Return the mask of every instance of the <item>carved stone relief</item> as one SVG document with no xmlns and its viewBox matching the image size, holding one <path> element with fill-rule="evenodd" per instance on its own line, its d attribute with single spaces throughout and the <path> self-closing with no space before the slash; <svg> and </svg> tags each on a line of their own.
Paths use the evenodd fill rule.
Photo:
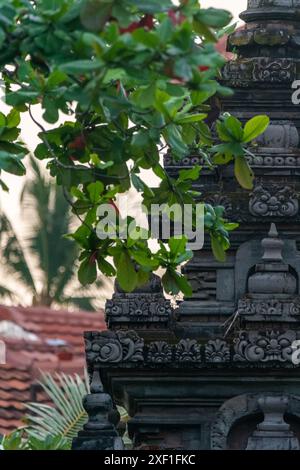
<svg viewBox="0 0 300 470">
<path fill-rule="evenodd" d="M 262 363 L 274 361 L 285 362 L 291 362 L 291 357 L 293 352 L 292 345 L 296 338 L 296 332 L 292 331 L 287 331 L 283 333 L 279 331 L 266 331 L 260 333 L 256 331 L 242 331 L 234 341 L 234 356 L 232 360 L 242 362 L 262 362 Z"/>
<path fill-rule="evenodd" d="M 176 345 L 175 350 L 175 360 L 179 362 L 201 362 L 201 351 L 200 346 L 197 342 L 196 340 L 184 339 L 183 339 Z"/>
<path fill-rule="evenodd" d="M 230 360 L 230 349 L 228 345 L 224 340 L 218 338 L 215 340 L 210 340 L 205 346 L 205 356 L 206 362 L 216 363 L 229 362 Z"/>
<path fill-rule="evenodd" d="M 92 367 L 97 364 L 112 364 L 124 362 L 136 362 L 143 361 L 143 355 L 144 341 L 133 331 L 120 331 L 116 332 L 110 331 L 105 331 L 100 333 L 96 332 L 88 332 L 84 334 L 85 340 L 86 355 L 88 367 Z"/>
<path fill-rule="evenodd" d="M 167 342 L 163 341 L 158 341 L 150 344 L 148 351 L 147 360 L 152 363 L 161 364 L 168 363 L 172 361 L 172 348 Z"/>
<path fill-rule="evenodd" d="M 249 211 L 253 216 L 268 217 L 293 217 L 298 214 L 299 206 L 298 198 L 294 189 L 290 186 L 286 186 L 282 187 L 275 185 L 269 187 L 265 187 L 261 185 L 256 186 L 250 196 L 249 205 Z"/>
</svg>

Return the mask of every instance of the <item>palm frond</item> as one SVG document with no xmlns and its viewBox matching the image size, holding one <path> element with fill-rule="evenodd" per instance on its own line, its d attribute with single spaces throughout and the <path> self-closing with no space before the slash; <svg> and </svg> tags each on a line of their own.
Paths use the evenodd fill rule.
<svg viewBox="0 0 300 470">
<path fill-rule="evenodd" d="M 69 204 L 65 199 L 62 188 L 57 186 L 54 182 L 49 181 L 44 175 L 39 165 L 32 157 L 31 159 L 31 166 L 33 170 L 33 178 L 25 184 L 21 200 L 23 208 L 28 220 L 30 220 L 30 224 L 27 228 L 28 235 L 27 239 L 30 252 L 34 253 L 39 269 L 43 279 L 43 298 L 52 299 L 59 304 L 64 294 L 68 284 L 75 278 L 76 263 L 78 252 L 78 248 L 75 242 L 63 236 L 69 232 L 72 221 L 72 217 Z"/>
<path fill-rule="evenodd" d="M 33 294 L 36 294 L 36 289 L 34 280 L 29 266 L 27 262 L 24 250 L 9 220 L 5 214 L 1 211 L 0 216 L 0 240 L 2 264 L 9 275 L 10 274 L 15 275 L 26 287 L 30 289 Z"/>
<path fill-rule="evenodd" d="M 76 297 L 74 296 L 67 298 L 62 299 L 62 304 L 66 304 L 68 306 L 73 306 L 86 311 L 92 311 L 90 312 L 96 311 L 95 304 L 94 306 L 95 297 L 93 297 L 83 296 L 85 295 Z"/>
<path fill-rule="evenodd" d="M 71 441 L 83 427 L 87 420 L 87 414 L 83 407 L 82 402 L 83 397 L 89 392 L 89 388 L 87 378 L 83 381 L 78 375 L 70 376 L 63 374 L 57 374 L 53 377 L 49 373 L 43 374 L 40 384 L 47 395 L 54 405 L 52 406 L 36 403 L 31 403 L 26 406 L 31 413 L 27 418 L 29 425 L 27 430 L 28 434 L 37 438 L 45 438 L 49 434 L 55 436 L 59 435 Z"/>
<path fill-rule="evenodd" d="M 3 285 L 0 285 L 0 298 L 7 298 L 11 300 L 17 300 L 17 297 L 15 293 L 7 287 Z"/>
</svg>

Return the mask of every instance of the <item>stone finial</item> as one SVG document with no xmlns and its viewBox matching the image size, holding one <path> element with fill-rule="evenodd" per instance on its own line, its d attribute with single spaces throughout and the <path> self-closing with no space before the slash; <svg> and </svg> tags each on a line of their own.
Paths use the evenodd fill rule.
<svg viewBox="0 0 300 470">
<path fill-rule="evenodd" d="M 284 242 L 279 238 L 277 229 L 275 224 L 272 223 L 267 237 L 262 240 L 263 255 L 262 259 L 262 263 L 257 264 L 255 268 L 255 273 L 250 276 L 248 280 L 248 292 L 252 294 L 261 294 L 274 295 L 280 294 L 295 295 L 297 288 L 297 279 L 291 271 L 290 273 L 289 265 L 284 263 L 282 253 Z"/>
<path fill-rule="evenodd" d="M 88 415 L 88 421 L 84 426 L 83 430 L 79 432 L 78 437 L 73 440 L 72 446 L 72 450 L 123 450 L 123 443 L 121 437 L 119 436 L 114 424 L 110 418 L 110 415 L 114 412 L 112 399 L 109 394 L 104 392 L 103 385 L 100 376 L 99 370 L 94 370 L 92 375 L 91 386 L 91 393 L 85 396 L 83 400 L 83 405 Z"/>
<path fill-rule="evenodd" d="M 282 251 L 284 243 L 279 237 L 276 225 L 272 222 L 268 236 L 268 237 L 262 240 L 262 245 L 264 252 L 262 259 L 266 262 L 283 262 Z"/>
</svg>

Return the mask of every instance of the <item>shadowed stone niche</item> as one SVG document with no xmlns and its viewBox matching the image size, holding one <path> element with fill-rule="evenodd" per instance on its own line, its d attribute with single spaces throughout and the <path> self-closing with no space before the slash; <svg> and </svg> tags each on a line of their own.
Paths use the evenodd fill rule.
<svg viewBox="0 0 300 470">
<path fill-rule="evenodd" d="M 225 402 L 218 413 L 216 421 L 211 425 L 211 448 L 217 450 L 224 450 L 228 449 L 235 450 L 239 449 L 248 450 L 299 450 L 300 412 L 299 403 L 300 397 L 276 394 L 264 395 L 266 394 L 246 394 L 231 399 Z"/>
</svg>

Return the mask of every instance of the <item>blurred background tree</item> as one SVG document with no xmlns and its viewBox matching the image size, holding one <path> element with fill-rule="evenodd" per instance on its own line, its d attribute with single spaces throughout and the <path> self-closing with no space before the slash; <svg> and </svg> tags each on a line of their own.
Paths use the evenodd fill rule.
<svg viewBox="0 0 300 470">
<path fill-rule="evenodd" d="M 16 288 L 12 291 L 8 286 L 4 278 L 0 286 L 0 298 L 10 298 L 22 304 L 24 299 L 23 292 L 27 292 L 32 299 L 32 305 L 37 305 L 50 307 L 57 306 L 75 307 L 86 310 L 97 310 L 96 294 L 99 302 L 99 294 L 98 290 L 103 284 L 101 278 L 92 289 L 82 288 L 77 279 L 78 261 L 77 263 L 79 249 L 76 243 L 63 236 L 71 231 L 73 216 L 70 210 L 70 206 L 64 196 L 62 188 L 56 185 L 54 181 L 47 178 L 38 162 L 30 157 L 30 169 L 33 176 L 25 183 L 20 200 L 21 207 L 25 219 L 24 223 L 25 241 L 20 241 L 9 219 L 3 211 L 0 212 L 0 258 L 4 273 L 16 280 Z M 22 286 L 21 290 L 17 289 Z"/>
</svg>

